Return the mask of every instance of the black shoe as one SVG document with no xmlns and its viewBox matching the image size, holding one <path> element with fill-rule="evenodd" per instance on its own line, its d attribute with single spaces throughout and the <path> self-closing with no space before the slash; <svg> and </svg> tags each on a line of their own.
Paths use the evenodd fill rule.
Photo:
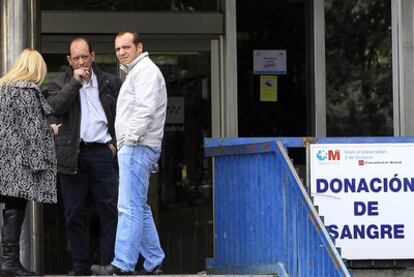
<svg viewBox="0 0 414 277">
<path fill-rule="evenodd" d="M 2 269 L 0 271 L 0 276 L 36 276 L 36 273 L 27 270 L 19 263 L 12 267 L 2 267 Z"/>
<path fill-rule="evenodd" d="M 83 267 L 75 267 L 67 273 L 67 276 L 87 276 L 91 275 L 91 270 L 87 268 Z"/>
<path fill-rule="evenodd" d="M 162 266 L 157 266 L 151 271 L 150 272 L 145 270 L 146 269 L 142 269 L 139 271 L 135 272 L 135 275 L 163 275 L 164 273 L 161 267 Z"/>
<path fill-rule="evenodd" d="M 91 270 L 94 275 L 102 275 L 106 276 L 119 275 L 133 275 L 134 272 L 126 272 L 116 267 L 111 264 L 105 266 L 97 265 L 93 265 L 91 266 Z"/>
</svg>

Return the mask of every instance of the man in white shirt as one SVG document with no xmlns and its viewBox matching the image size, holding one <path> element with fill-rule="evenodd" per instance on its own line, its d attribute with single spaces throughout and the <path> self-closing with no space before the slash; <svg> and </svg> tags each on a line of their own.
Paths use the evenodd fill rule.
<svg viewBox="0 0 414 277">
<path fill-rule="evenodd" d="M 117 104 L 117 114 L 115 122 L 115 126 L 118 149 L 118 156 L 120 177 L 118 207 L 118 223 L 115 247 L 115 257 L 111 264 L 104 266 L 95 265 L 90 268 L 95 275 L 128 275 L 133 273 L 140 253 L 144 258 L 144 271 L 137 274 L 154 275 L 159 275 L 163 273 L 160 267 L 165 255 L 160 245 L 159 239 L 150 208 L 147 202 L 148 187 L 151 171 L 156 167 L 160 155 L 166 114 L 167 98 L 166 86 L 163 75 L 159 69 L 151 60 L 148 53 L 143 51 L 143 46 L 137 33 L 125 32 L 117 35 L 115 41 L 115 52 L 121 64 L 121 69 L 127 73 L 126 78 L 121 88 Z"/>
</svg>

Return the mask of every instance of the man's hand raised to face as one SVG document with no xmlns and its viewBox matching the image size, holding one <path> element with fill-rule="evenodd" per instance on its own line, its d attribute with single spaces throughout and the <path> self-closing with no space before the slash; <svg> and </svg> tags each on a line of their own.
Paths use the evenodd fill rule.
<svg viewBox="0 0 414 277">
<path fill-rule="evenodd" d="M 89 81 L 91 77 L 91 70 L 89 68 L 85 67 L 82 67 L 75 69 L 73 74 L 74 78 L 78 80 L 79 81 L 85 80 L 86 82 L 90 82 Z"/>
</svg>

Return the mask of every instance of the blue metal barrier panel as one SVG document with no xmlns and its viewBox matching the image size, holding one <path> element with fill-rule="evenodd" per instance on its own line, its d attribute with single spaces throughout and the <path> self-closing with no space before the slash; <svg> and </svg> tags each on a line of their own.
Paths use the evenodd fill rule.
<svg viewBox="0 0 414 277">
<path fill-rule="evenodd" d="M 206 155 L 214 157 L 214 204 L 215 250 L 214 257 L 208 261 L 207 268 L 208 273 L 223 274 L 279 274 L 279 276 L 350 276 L 303 187 L 285 151 L 284 147 L 303 147 L 304 138 L 263 138 L 251 139 L 205 139 Z"/>
</svg>

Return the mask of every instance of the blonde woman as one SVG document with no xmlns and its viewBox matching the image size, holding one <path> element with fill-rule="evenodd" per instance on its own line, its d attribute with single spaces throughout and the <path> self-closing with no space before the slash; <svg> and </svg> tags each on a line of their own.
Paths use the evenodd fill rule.
<svg viewBox="0 0 414 277">
<path fill-rule="evenodd" d="M 0 202 L 6 203 L 3 212 L 3 225 L 1 229 L 2 257 L 2 263 L 0 269 L 0 276 L 28 276 L 36 274 L 25 269 L 20 263 L 19 250 L 19 241 L 26 208 L 28 200 L 32 200 L 43 203 L 56 203 L 56 159 L 53 132 L 48 123 L 48 117 L 53 111 L 41 93 L 39 87 L 45 78 L 47 70 L 46 65 L 41 55 L 34 49 L 25 49 L 20 55 L 11 70 L 0 79 Z"/>
</svg>

